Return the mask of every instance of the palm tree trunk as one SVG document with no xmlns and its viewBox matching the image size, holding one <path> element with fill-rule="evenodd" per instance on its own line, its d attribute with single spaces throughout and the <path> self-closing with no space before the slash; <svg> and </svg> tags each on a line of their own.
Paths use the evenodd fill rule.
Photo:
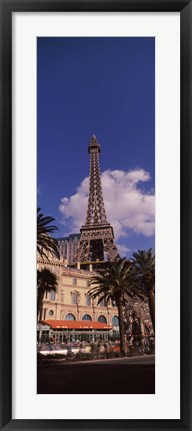
<svg viewBox="0 0 192 431">
<path fill-rule="evenodd" d="M 44 294 L 44 293 L 45 292 L 40 289 L 38 289 L 37 305 L 37 320 L 40 320 L 38 321 L 42 320 L 43 303 Z"/>
<path fill-rule="evenodd" d="M 152 289 L 150 289 L 149 292 L 149 306 L 151 318 L 154 333 L 155 335 L 155 302 L 154 293 Z"/>
<path fill-rule="evenodd" d="M 118 304 L 118 311 L 119 323 L 120 341 L 120 350 L 123 356 L 124 355 L 125 357 L 126 350 L 125 333 L 124 328 L 123 311 L 122 303 L 120 301 Z"/>
<path fill-rule="evenodd" d="M 145 335 L 144 334 L 144 326 L 141 318 L 139 319 L 140 327 L 140 341 L 142 349 L 144 349 L 145 345 L 144 340 Z"/>
</svg>

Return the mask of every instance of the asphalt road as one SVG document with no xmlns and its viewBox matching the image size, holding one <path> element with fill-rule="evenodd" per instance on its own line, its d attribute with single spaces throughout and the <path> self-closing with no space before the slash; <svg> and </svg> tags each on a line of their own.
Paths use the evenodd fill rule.
<svg viewBox="0 0 192 431">
<path fill-rule="evenodd" d="M 151 394 L 155 393 L 155 370 L 154 357 L 143 357 L 141 358 L 127 358 L 89 361 L 66 363 L 59 362 L 38 364 L 37 373 L 37 393 L 40 394 Z"/>
</svg>

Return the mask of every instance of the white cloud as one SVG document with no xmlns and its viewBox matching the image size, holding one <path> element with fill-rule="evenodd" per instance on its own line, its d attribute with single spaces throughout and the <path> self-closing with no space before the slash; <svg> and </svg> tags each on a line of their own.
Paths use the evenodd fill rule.
<svg viewBox="0 0 192 431">
<path fill-rule="evenodd" d="M 155 197 L 153 191 L 145 192 L 139 187 L 139 183 L 150 181 L 150 176 L 148 172 L 138 168 L 134 170 L 126 172 L 121 170 L 116 170 L 112 171 L 108 170 L 103 172 L 101 176 L 105 206 L 107 218 L 113 227 L 116 241 L 121 237 L 127 237 L 130 230 L 135 233 L 142 234 L 148 237 L 154 235 L 155 223 Z M 77 232 L 85 221 L 87 208 L 89 184 L 89 178 L 85 178 L 77 189 L 76 193 L 69 197 L 63 197 L 60 202 L 59 209 L 63 216 L 65 223 L 72 232 Z M 122 253 L 128 251 L 121 249 Z"/>
<path fill-rule="evenodd" d="M 119 253 L 122 257 L 127 255 L 127 254 L 130 250 L 129 248 L 122 244 L 118 244 L 118 242 L 116 245 Z"/>
</svg>

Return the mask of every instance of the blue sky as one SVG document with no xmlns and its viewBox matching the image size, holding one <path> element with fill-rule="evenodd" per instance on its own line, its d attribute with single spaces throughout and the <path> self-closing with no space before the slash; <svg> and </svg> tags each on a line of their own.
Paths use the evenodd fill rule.
<svg viewBox="0 0 192 431">
<path fill-rule="evenodd" d="M 95 133 L 101 146 L 100 163 L 107 216 L 109 221 L 113 224 L 116 238 L 122 255 L 130 255 L 133 250 L 154 247 L 154 230 L 155 126 L 155 43 L 154 38 L 41 38 L 37 42 L 38 51 L 37 88 L 37 115 L 38 125 L 37 129 L 38 203 L 44 214 L 53 216 L 59 229 L 57 236 L 61 237 L 72 232 L 78 232 L 79 227 L 84 221 L 87 203 L 87 195 L 89 168 L 88 144 L 91 136 Z"/>
</svg>

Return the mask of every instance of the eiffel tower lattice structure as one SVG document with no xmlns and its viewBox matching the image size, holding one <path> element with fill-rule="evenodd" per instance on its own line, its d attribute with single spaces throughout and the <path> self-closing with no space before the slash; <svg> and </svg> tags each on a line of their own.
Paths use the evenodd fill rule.
<svg viewBox="0 0 192 431">
<path fill-rule="evenodd" d="M 99 159 L 100 147 L 95 135 L 93 135 L 90 142 L 88 149 L 90 156 L 90 168 L 89 187 L 88 206 L 85 224 L 80 229 L 81 234 L 78 248 L 75 260 L 78 262 L 101 262 L 106 259 L 112 261 L 114 261 L 119 255 L 117 248 L 114 241 L 114 237 L 113 228 L 107 220 L 104 204 L 101 180 Z"/>
</svg>

